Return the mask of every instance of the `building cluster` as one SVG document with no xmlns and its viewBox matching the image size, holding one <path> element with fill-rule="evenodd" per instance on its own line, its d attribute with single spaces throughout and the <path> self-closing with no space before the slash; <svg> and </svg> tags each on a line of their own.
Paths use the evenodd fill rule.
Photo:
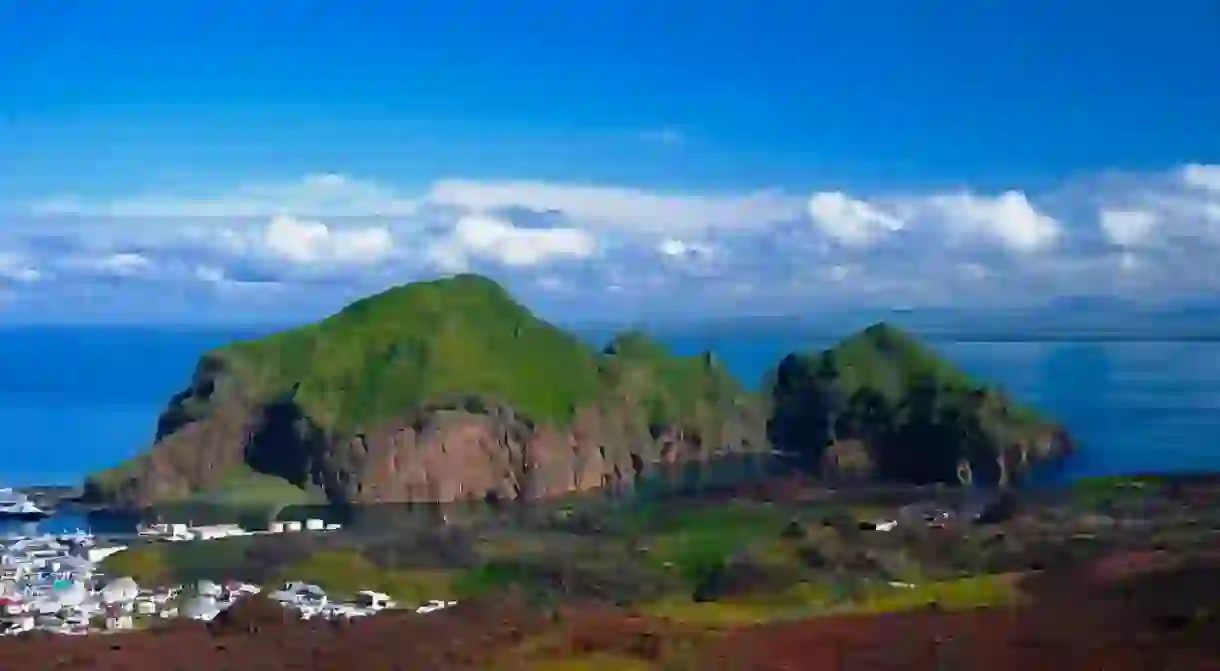
<svg viewBox="0 0 1220 671">
<path fill-rule="evenodd" d="M 188 618 L 207 622 L 242 598 L 262 591 L 259 586 L 238 582 L 220 583 L 204 580 L 189 586 L 145 588 L 129 577 L 103 575 L 96 567 L 102 559 L 126 548 L 122 546 L 102 546 L 93 536 L 80 532 L 71 535 L 16 538 L 0 541 L 0 635 L 14 635 L 35 630 L 66 635 L 81 635 L 137 629 L 158 619 Z M 362 617 L 401 607 L 387 595 L 369 590 L 359 592 L 352 600 L 331 599 L 319 586 L 292 581 L 265 595 L 303 619 Z M 425 614 L 451 606 L 456 602 L 431 601 L 413 607 L 416 613 Z M 195 531 L 192 537 L 202 539 L 216 536 Z"/>
<path fill-rule="evenodd" d="M 296 521 L 272 521 L 267 530 L 248 530 L 236 524 L 221 524 L 198 526 L 181 523 L 159 523 L 139 526 L 138 535 L 143 538 L 172 541 L 210 540 L 230 537 L 262 535 L 307 531 L 309 532 L 334 531 L 342 527 L 338 524 L 328 524 L 320 519 L 309 519 L 304 522 Z"/>
</svg>

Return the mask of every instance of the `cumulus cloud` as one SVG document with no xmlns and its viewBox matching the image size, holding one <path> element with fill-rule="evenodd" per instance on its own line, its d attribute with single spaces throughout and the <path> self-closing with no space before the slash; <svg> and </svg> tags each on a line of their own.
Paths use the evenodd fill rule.
<svg viewBox="0 0 1220 671">
<path fill-rule="evenodd" d="M 428 195 L 428 201 L 462 209 L 484 212 L 511 207 L 518 207 L 541 212 L 556 211 L 587 226 L 637 233 L 695 232 L 716 229 L 738 229 L 761 227 L 771 222 L 795 219 L 801 217 L 802 199 L 775 190 L 759 191 L 742 194 L 691 195 L 654 192 L 625 187 L 563 184 L 529 181 L 487 182 L 460 180 L 444 180 L 434 184 Z"/>
<path fill-rule="evenodd" d="M 1138 247 L 1152 241 L 1158 217 L 1154 212 L 1136 209 L 1103 209 L 1100 213 L 1100 225 L 1105 236 L 1114 245 L 1125 248 Z"/>
<path fill-rule="evenodd" d="M 28 262 L 22 255 L 5 252 L 0 252 L 0 281 L 23 283 L 36 282 L 42 278 L 42 273 Z"/>
<path fill-rule="evenodd" d="M 1220 194 L 1220 165 L 1188 164 L 1182 168 L 1181 175 L 1183 182 L 1188 186 Z"/>
<path fill-rule="evenodd" d="M 596 252 L 597 244 L 593 236 L 578 228 L 549 228 L 541 229 L 519 228 L 509 221 L 485 215 L 469 215 L 458 219 L 451 234 L 438 241 L 430 248 L 428 256 L 441 269 L 452 271 L 464 271 L 470 268 L 472 258 L 489 260 L 513 267 L 536 266 L 558 259 L 587 259 Z"/>
<path fill-rule="evenodd" d="M 9 298 L 5 311 L 59 303 L 47 299 L 103 279 L 114 300 L 155 318 L 175 305 L 215 304 L 232 319 L 301 309 L 307 317 L 383 287 L 444 272 L 487 272 L 511 284 L 529 301 L 532 290 L 544 299 L 572 297 L 567 309 L 600 314 L 612 309 L 691 312 L 805 310 L 830 303 L 905 305 L 1046 300 L 1059 294 L 1210 295 L 1220 288 L 1220 271 L 1208 270 L 1220 244 L 1220 166 L 1193 164 L 1162 172 L 1083 178 L 1038 191 L 907 190 L 899 192 L 812 188 L 803 193 L 779 188 L 733 192 L 672 192 L 613 185 L 443 179 L 414 191 L 341 175 L 318 174 L 280 184 L 252 184 L 209 194 L 147 194 L 96 201 L 54 195 L 25 207 L 0 212 L 0 279 Z"/>
<path fill-rule="evenodd" d="M 290 216 L 282 215 L 272 218 L 263 233 L 262 242 L 270 253 L 292 263 L 301 264 L 333 263 L 340 264 L 377 264 L 389 257 L 394 249 L 393 236 L 386 227 L 370 227 L 346 229 L 333 229 L 319 221 L 303 220 Z"/>
<path fill-rule="evenodd" d="M 1007 191 L 997 196 L 989 197 L 964 192 L 930 197 L 924 202 L 932 211 L 930 218 L 944 224 L 948 234 L 957 237 L 990 239 L 1016 252 L 1038 252 L 1054 245 L 1061 233 L 1061 224 L 1054 218 L 1038 211 L 1025 194 L 1017 191 Z"/>
<path fill-rule="evenodd" d="M 808 213 L 813 223 L 832 239 L 842 244 L 855 247 L 868 245 L 887 235 L 903 228 L 905 222 L 900 218 L 888 213 L 865 201 L 853 199 L 841 191 L 814 193 L 807 203 Z"/>
</svg>

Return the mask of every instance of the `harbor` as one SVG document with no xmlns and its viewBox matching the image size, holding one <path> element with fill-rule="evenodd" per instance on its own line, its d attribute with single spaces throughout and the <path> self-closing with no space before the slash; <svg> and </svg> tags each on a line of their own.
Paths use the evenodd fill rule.
<svg viewBox="0 0 1220 671">
<path fill-rule="evenodd" d="M 198 581 L 191 585 L 140 586 L 131 577 L 106 575 L 102 561 L 129 548 L 111 544 L 84 531 L 68 534 L 0 539 L 0 636 L 16 635 L 36 630 L 60 635 L 82 635 L 136 630 L 149 627 L 153 621 L 184 618 L 208 622 L 238 602 L 263 591 L 263 587 L 239 581 Z M 365 617 L 404 607 L 382 592 L 364 589 L 347 599 L 331 597 L 321 588 L 303 581 L 288 581 L 265 597 L 301 619 L 321 618 L 328 619 Z M 171 528 L 167 538 L 159 528 L 143 529 L 140 536 L 148 539 L 198 541 L 249 533 L 239 528 L 219 530 L 194 527 L 185 530 L 177 528 L 184 525 L 162 525 Z M 457 604 L 453 601 L 433 600 L 408 607 L 422 616 Z M 281 529 L 262 533 L 290 533 Z"/>
</svg>

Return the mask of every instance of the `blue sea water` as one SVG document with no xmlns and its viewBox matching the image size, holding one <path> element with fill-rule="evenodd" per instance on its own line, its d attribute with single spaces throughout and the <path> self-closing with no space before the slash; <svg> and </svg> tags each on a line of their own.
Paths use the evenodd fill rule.
<svg viewBox="0 0 1220 671">
<path fill-rule="evenodd" d="M 176 331 L 124 328 L 0 328 L 0 434 L 5 442 L 0 463 L 0 486 L 78 482 L 83 475 L 130 457 L 146 446 L 153 436 L 156 420 L 171 395 L 187 382 L 200 353 L 231 340 L 256 334 L 237 329 Z M 1062 420 L 1085 448 L 1068 469 L 1072 475 L 1107 474 L 1154 470 L 1220 470 L 1220 343 L 1148 342 L 932 342 L 933 346 L 975 375 L 1001 383 L 1022 400 L 1030 402 Z M 829 340 L 795 336 L 721 334 L 676 336 L 666 339 L 675 350 L 690 354 L 710 348 L 726 366 L 746 380 L 755 381 L 786 352 L 803 347 L 824 346 Z"/>
</svg>

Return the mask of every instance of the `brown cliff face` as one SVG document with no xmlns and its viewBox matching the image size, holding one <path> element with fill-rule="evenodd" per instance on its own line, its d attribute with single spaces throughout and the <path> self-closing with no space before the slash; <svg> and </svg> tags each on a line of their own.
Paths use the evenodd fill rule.
<svg viewBox="0 0 1220 671">
<path fill-rule="evenodd" d="M 234 471 L 245 468 L 280 477 L 302 488 L 321 489 L 329 500 L 362 503 L 449 502 L 476 500 L 542 499 L 609 486 L 630 486 L 635 478 L 656 464 L 767 450 L 761 411 L 750 405 L 700 409 L 691 421 L 651 427 L 625 399 L 579 408 L 569 426 L 538 425 L 507 407 L 470 396 L 408 410 L 398 419 L 352 435 L 331 436 L 311 422 L 290 400 L 261 405 L 243 397 L 240 387 L 221 370 L 203 362 L 189 390 L 178 395 L 160 421 L 158 440 L 145 455 L 86 484 L 86 498 L 122 507 L 139 507 L 181 498 L 216 486 Z"/>
<path fill-rule="evenodd" d="M 154 501 L 177 499 L 188 495 L 204 483 L 214 483 L 244 464 L 243 447 L 260 425 L 261 416 L 254 404 L 243 396 L 218 363 L 205 357 L 198 365 L 190 386 L 175 396 L 159 420 L 154 448 L 127 463 L 86 480 L 84 500 L 125 505 L 141 505 Z"/>
</svg>

